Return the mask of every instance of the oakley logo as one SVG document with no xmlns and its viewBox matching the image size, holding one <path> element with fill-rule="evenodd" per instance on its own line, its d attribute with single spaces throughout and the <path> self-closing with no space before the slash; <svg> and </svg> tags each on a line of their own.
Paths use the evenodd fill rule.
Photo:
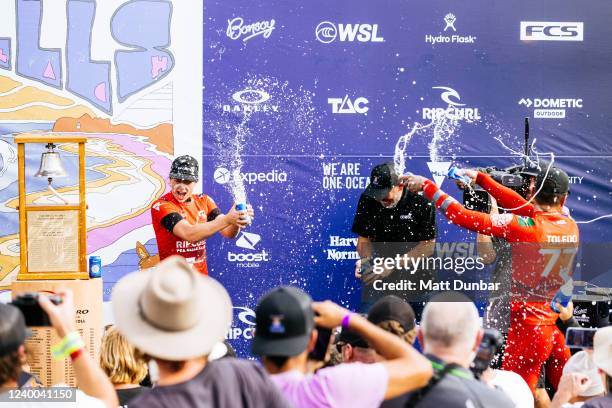
<svg viewBox="0 0 612 408">
<path fill-rule="evenodd" d="M 245 104 L 259 104 L 267 101 L 271 98 L 269 94 L 260 90 L 247 89 L 240 91 L 236 92 L 232 95 L 232 99 L 233 99 L 237 102 Z"/>
</svg>

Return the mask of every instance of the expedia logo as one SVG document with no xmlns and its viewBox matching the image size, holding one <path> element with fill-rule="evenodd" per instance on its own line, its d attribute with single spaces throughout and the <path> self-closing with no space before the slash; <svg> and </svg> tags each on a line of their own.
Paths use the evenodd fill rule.
<svg viewBox="0 0 612 408">
<path fill-rule="evenodd" d="M 228 261 L 236 263 L 236 266 L 252 268 L 258 268 L 262 262 L 267 262 L 270 260 L 269 253 L 264 250 L 259 252 L 235 253 L 228 250 Z M 257 244 L 262 240 L 260 235 L 243 231 L 235 244 L 240 248 L 247 249 L 251 251 L 255 251 Z"/>
<path fill-rule="evenodd" d="M 549 22 L 523 21 L 520 24 L 520 39 L 530 41 L 583 41 L 584 26 L 584 22 Z"/>
<path fill-rule="evenodd" d="M 225 337 L 228 340 L 244 339 L 249 340 L 253 339 L 256 323 L 255 319 L 256 315 L 253 309 L 247 307 L 233 306 L 233 311 L 234 317 L 232 326 L 228 330 Z"/>
<path fill-rule="evenodd" d="M 517 104 L 530 108 L 534 108 L 533 113 L 534 118 L 544 118 L 542 119 L 550 118 L 557 119 L 566 117 L 566 109 L 570 109 L 583 108 L 583 99 L 561 98 L 521 98 Z"/>
<path fill-rule="evenodd" d="M 337 114 L 366 114 L 369 109 L 367 105 L 369 103 L 368 99 L 363 97 L 359 97 L 353 100 L 349 99 L 348 95 L 345 95 L 344 98 L 328 98 L 328 102 L 332 107 L 332 113 Z"/>
<path fill-rule="evenodd" d="M 373 42 L 375 43 L 384 42 L 384 38 L 377 33 L 379 29 L 378 24 L 336 24 L 328 21 L 320 22 L 315 29 L 315 36 L 318 41 L 325 44 L 328 44 L 337 40 L 341 42 Z"/>
<path fill-rule="evenodd" d="M 279 108 L 278 105 L 274 105 L 267 102 L 271 99 L 271 95 L 262 90 L 248 88 L 232 94 L 232 99 L 237 103 L 233 104 L 226 104 L 222 106 L 224 112 L 242 112 L 246 113 L 255 112 L 278 112 Z"/>
<path fill-rule="evenodd" d="M 455 121 L 455 120 L 476 121 L 481 119 L 478 108 L 469 107 L 465 107 L 465 104 L 460 102 L 461 98 L 458 92 L 452 88 L 444 86 L 436 86 L 431 89 L 438 89 L 442 91 L 440 96 L 442 100 L 447 106 L 446 108 L 422 108 L 422 118 L 429 120 L 439 120 L 444 118 Z"/>
<path fill-rule="evenodd" d="M 216 182 L 220 184 L 225 184 L 231 181 L 233 177 L 240 177 L 243 183 L 250 184 L 254 184 L 266 182 L 271 183 L 283 183 L 287 182 L 287 173 L 282 171 L 274 170 L 267 172 L 248 172 L 244 173 L 234 172 L 233 174 L 227 168 L 219 167 L 214 171 L 213 177 Z"/>
</svg>

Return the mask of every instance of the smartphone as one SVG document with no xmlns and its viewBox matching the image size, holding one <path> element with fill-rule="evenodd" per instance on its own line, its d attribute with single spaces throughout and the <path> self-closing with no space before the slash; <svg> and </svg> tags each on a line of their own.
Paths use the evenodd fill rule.
<svg viewBox="0 0 612 408">
<path fill-rule="evenodd" d="M 581 349 L 588 348 L 593 348 L 593 343 L 594 335 L 598 328 L 595 328 L 569 327 L 566 332 L 566 346 L 569 348 L 577 348 Z"/>
<path fill-rule="evenodd" d="M 39 294 L 35 292 L 27 292 L 17 295 L 16 298 L 10 303 L 19 309 L 24 316 L 26 327 L 52 326 L 48 315 L 40 306 L 38 302 Z M 49 299 L 56 305 L 60 304 L 62 301 L 61 297 L 57 296 L 49 296 Z"/>
<path fill-rule="evenodd" d="M 332 329 L 317 327 L 318 334 L 316 343 L 314 349 L 309 353 L 308 357 L 310 360 L 321 361 L 325 361 L 332 333 Z"/>
</svg>

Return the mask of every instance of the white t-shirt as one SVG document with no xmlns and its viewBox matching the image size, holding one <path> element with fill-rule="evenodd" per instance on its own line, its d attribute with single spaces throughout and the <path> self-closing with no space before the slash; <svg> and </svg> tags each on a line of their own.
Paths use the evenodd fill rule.
<svg viewBox="0 0 612 408">
<path fill-rule="evenodd" d="M 523 378 L 518 374 L 514 372 L 502 370 L 494 370 L 495 374 L 491 384 L 500 388 L 513 402 L 516 408 L 530 408 L 534 407 L 534 398 L 529 387 Z"/>
</svg>

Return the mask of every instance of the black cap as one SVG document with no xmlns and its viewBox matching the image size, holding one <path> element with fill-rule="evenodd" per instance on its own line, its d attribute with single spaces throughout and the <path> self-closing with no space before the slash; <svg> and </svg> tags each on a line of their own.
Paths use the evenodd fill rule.
<svg viewBox="0 0 612 408">
<path fill-rule="evenodd" d="M 9 304 L 0 304 L 0 356 L 3 356 L 15 351 L 23 344 L 28 335 L 28 331 L 25 324 L 25 320 L 23 315 L 19 309 Z"/>
<path fill-rule="evenodd" d="M 389 162 L 377 165 L 371 170 L 370 182 L 365 191 L 367 195 L 378 200 L 384 198 L 393 187 L 399 185 L 399 177 L 395 169 L 394 163 Z"/>
<path fill-rule="evenodd" d="M 536 180 L 536 191 L 541 188 L 540 192 L 558 194 L 565 194 L 569 192 L 569 178 L 566 172 L 556 167 L 551 166 L 547 163 L 543 165 L 541 163 L 541 169 Z"/>
<path fill-rule="evenodd" d="M 380 299 L 373 305 L 368 314 L 368 320 L 374 324 L 378 324 L 384 321 L 397 321 L 406 332 L 412 330 L 415 326 L 415 314 L 413 309 L 407 302 L 396 296 L 392 295 L 388 295 Z"/>
<path fill-rule="evenodd" d="M 187 155 L 183 155 L 175 159 L 172 163 L 169 176 L 170 179 L 186 180 L 196 182 L 198 181 L 199 171 L 199 166 L 197 160 L 191 156 Z"/>
<path fill-rule="evenodd" d="M 307 348 L 310 336 L 314 328 L 314 314 L 312 308 L 312 300 L 306 293 L 295 287 L 284 286 L 273 289 L 261 298 L 256 308 L 256 326 L 255 335 L 252 345 L 252 351 L 255 355 L 266 356 L 294 356 L 304 352 Z"/>
<path fill-rule="evenodd" d="M 368 342 L 356 332 L 352 330 L 343 328 L 341 331 L 336 343 L 337 347 L 345 344 L 349 344 L 354 347 L 369 348 Z"/>
</svg>

